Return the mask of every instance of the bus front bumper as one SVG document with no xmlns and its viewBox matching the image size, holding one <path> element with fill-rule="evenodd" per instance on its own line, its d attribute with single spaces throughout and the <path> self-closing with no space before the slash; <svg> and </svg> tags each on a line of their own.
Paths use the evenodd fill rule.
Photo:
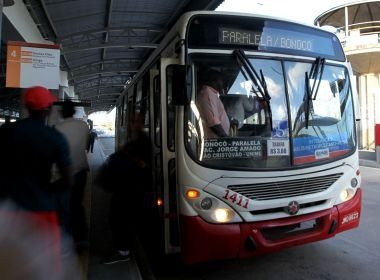
<svg viewBox="0 0 380 280">
<path fill-rule="evenodd" d="M 229 224 L 211 224 L 198 217 L 181 216 L 181 232 L 182 244 L 181 251 L 182 259 L 185 264 L 191 264 L 199 262 L 222 259 L 242 258 L 255 256 L 321 240 L 333 237 L 338 233 L 354 228 L 358 227 L 360 219 L 362 194 L 360 187 L 353 198 L 345 203 L 340 204 L 329 209 L 313 213 L 286 218 L 260 222 Z"/>
</svg>

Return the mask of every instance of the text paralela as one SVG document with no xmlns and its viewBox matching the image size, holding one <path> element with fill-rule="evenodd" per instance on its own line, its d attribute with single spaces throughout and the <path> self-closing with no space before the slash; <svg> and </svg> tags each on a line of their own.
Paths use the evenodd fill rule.
<svg viewBox="0 0 380 280">
<path fill-rule="evenodd" d="M 313 40 L 305 36 L 301 33 L 282 30 L 281 32 L 277 30 L 274 32 L 255 32 L 251 31 L 234 29 L 226 28 L 219 28 L 219 42 L 225 44 L 249 45 L 254 46 L 272 47 L 274 48 L 289 49 L 307 51 L 313 51 Z M 271 31 L 269 27 L 267 31 Z"/>
</svg>

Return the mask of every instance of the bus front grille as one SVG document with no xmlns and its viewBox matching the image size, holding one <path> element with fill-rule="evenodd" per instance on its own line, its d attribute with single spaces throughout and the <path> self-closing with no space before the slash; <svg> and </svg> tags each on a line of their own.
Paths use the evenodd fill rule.
<svg viewBox="0 0 380 280">
<path fill-rule="evenodd" d="M 263 183 L 256 184 L 238 185 L 231 185 L 227 187 L 229 189 L 253 200 L 267 200 L 285 198 L 289 197 L 306 195 L 325 191 L 339 179 L 344 173 L 338 173 L 336 174 L 332 174 L 330 175 L 292 180 Z"/>
</svg>

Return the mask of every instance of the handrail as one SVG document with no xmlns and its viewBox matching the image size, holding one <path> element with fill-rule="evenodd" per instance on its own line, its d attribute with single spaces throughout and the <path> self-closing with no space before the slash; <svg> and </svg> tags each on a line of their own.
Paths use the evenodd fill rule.
<svg viewBox="0 0 380 280">
<path fill-rule="evenodd" d="M 357 30 L 373 28 L 380 28 L 380 21 L 368 21 L 370 22 L 366 22 L 350 24 L 348 25 L 349 29 L 349 31 L 353 30 Z M 372 24 L 374 23 L 379 23 L 379 25 L 375 25 L 367 26 L 359 28 L 354 29 L 349 27 L 354 27 L 364 25 Z M 340 31 L 345 31 L 345 26 L 341 26 L 336 29 Z"/>
</svg>

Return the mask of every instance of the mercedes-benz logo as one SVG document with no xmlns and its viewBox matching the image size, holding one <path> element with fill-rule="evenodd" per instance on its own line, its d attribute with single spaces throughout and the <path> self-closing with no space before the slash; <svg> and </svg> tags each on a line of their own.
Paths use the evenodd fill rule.
<svg viewBox="0 0 380 280">
<path fill-rule="evenodd" d="M 291 201 L 286 208 L 286 212 L 291 215 L 293 215 L 297 214 L 300 208 L 299 203 L 296 201 Z"/>
</svg>

